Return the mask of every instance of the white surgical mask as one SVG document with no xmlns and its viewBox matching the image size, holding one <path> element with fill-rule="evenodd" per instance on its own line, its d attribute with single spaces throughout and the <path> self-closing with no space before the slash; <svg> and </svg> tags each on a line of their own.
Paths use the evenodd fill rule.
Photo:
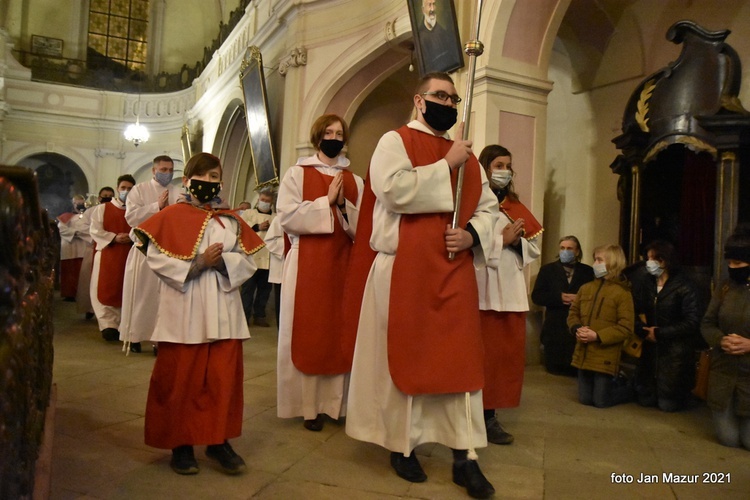
<svg viewBox="0 0 750 500">
<path fill-rule="evenodd" d="M 494 185 L 500 188 L 505 188 L 510 182 L 512 178 L 512 171 L 508 170 L 499 170 L 491 172 L 491 179 Z"/>
<path fill-rule="evenodd" d="M 609 273 L 608 272 L 608 271 L 605 263 L 596 263 L 592 265 L 594 273 L 594 274 L 596 278 L 601 278 Z"/>
<path fill-rule="evenodd" d="M 264 212 L 266 213 L 270 211 L 271 205 L 269 202 L 262 201 L 258 201 L 257 207 L 259 211 Z"/>
<path fill-rule="evenodd" d="M 649 273 L 654 276 L 658 277 L 664 272 L 664 268 L 660 267 L 659 262 L 654 260 L 646 260 L 646 268 Z"/>
<path fill-rule="evenodd" d="M 118 192 L 119 198 L 124 204 L 125 202 L 129 192 L 130 191 L 124 190 Z"/>
</svg>

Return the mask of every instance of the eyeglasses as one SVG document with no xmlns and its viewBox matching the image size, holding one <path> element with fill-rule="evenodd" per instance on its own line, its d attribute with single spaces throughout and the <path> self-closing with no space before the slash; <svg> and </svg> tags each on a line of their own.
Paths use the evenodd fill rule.
<svg viewBox="0 0 750 500">
<path fill-rule="evenodd" d="M 425 92 L 420 95 L 432 95 L 436 97 L 439 101 L 446 102 L 449 98 L 454 105 L 460 103 L 462 99 L 457 94 L 451 95 L 443 91 L 433 91 L 429 92 Z"/>
</svg>

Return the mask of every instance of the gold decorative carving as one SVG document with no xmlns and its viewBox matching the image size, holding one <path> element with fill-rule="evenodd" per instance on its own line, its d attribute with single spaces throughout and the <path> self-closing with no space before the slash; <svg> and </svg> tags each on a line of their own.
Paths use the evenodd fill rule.
<svg viewBox="0 0 750 500">
<path fill-rule="evenodd" d="M 716 158 L 717 154 L 716 148 L 705 142 L 693 136 L 675 136 L 667 140 L 660 141 L 653 146 L 645 157 L 644 159 L 644 163 L 648 163 L 650 161 L 660 152 L 673 144 L 682 144 L 694 151 L 699 152 L 707 152 Z"/>
<path fill-rule="evenodd" d="M 731 151 L 726 151 L 721 153 L 721 161 L 724 162 L 732 162 L 732 163 L 736 162 L 736 156 L 735 152 Z"/>
<path fill-rule="evenodd" d="M 247 47 L 245 55 L 242 62 L 241 61 L 240 73 L 243 73 L 246 68 L 252 63 L 255 62 L 258 64 L 262 64 L 262 58 L 260 48 L 256 46 Z"/>
<path fill-rule="evenodd" d="M 656 85 L 653 79 L 647 82 L 641 92 L 637 105 L 637 110 L 635 116 L 636 121 L 643 132 L 649 132 L 650 130 L 648 126 L 648 113 L 649 111 L 648 102 Z"/>
<path fill-rule="evenodd" d="M 722 108 L 726 110 L 746 115 L 750 114 L 743 106 L 740 98 L 736 96 L 722 95 L 720 100 Z"/>
</svg>

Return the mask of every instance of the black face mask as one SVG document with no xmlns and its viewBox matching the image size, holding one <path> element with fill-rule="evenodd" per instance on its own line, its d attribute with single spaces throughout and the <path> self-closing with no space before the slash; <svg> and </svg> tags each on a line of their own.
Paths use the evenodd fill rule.
<svg viewBox="0 0 750 500">
<path fill-rule="evenodd" d="M 335 139 L 322 139 L 320 145 L 320 149 L 327 157 L 332 159 L 337 157 L 342 149 L 343 149 L 344 143 L 343 141 Z"/>
<path fill-rule="evenodd" d="M 743 267 L 736 268 L 728 267 L 728 275 L 730 279 L 739 284 L 745 284 L 748 282 L 748 278 L 750 278 L 750 266 Z"/>
<path fill-rule="evenodd" d="M 86 207 L 85 208 L 85 204 L 76 204 L 75 206 L 76 210 L 81 211 L 85 211 Z"/>
<path fill-rule="evenodd" d="M 108 196 L 106 197 L 102 197 L 100 203 L 106 203 L 111 201 L 112 199 L 112 197 Z"/>
<path fill-rule="evenodd" d="M 443 132 L 451 128 L 457 122 L 457 109 L 451 106 L 442 105 L 425 99 L 426 107 L 423 116 L 427 124 L 435 130 Z"/>
<path fill-rule="evenodd" d="M 220 190 L 220 182 L 213 182 L 194 179 L 190 179 L 189 191 L 192 197 L 202 204 L 208 203 L 218 195 Z"/>
</svg>

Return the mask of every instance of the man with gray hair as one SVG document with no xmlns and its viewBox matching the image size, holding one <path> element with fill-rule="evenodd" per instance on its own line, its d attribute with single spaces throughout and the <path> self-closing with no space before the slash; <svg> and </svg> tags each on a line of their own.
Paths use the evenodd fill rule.
<svg viewBox="0 0 750 500">
<path fill-rule="evenodd" d="M 541 334 L 541 341 L 544 347 L 544 362 L 548 373 L 574 376 L 578 371 L 570 365 L 576 342 L 575 337 L 568 332 L 567 319 L 570 306 L 581 286 L 594 279 L 593 268 L 581 262 L 582 252 L 580 242 L 576 236 L 571 235 L 560 238 L 558 259 L 541 267 L 531 295 L 532 301 L 536 304 L 546 308 Z"/>
</svg>

